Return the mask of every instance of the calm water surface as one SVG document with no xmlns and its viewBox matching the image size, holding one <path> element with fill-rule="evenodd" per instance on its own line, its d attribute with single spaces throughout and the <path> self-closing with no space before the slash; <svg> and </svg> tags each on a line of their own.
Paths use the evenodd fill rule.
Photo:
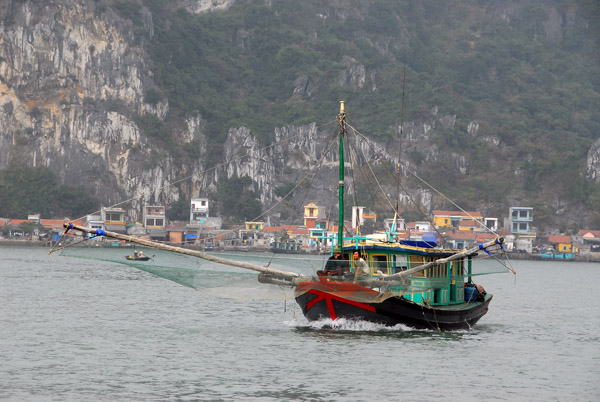
<svg viewBox="0 0 600 402">
<path fill-rule="evenodd" d="M 472 330 L 448 333 L 412 330 L 404 327 L 386 328 L 367 323 L 331 322 L 308 323 L 292 300 L 238 300 L 219 297 L 183 286 L 129 266 L 111 262 L 50 255 L 45 248 L 0 248 L 0 400 L 17 401 L 186 401 L 204 400 L 279 401 L 303 400 L 312 401 L 496 401 L 600 401 L 600 320 L 598 290 L 600 283 L 600 264 L 515 261 L 518 277 L 507 274 L 479 277 L 478 281 L 494 296 L 489 312 Z M 311 270 L 321 262 L 317 259 L 307 266 L 289 257 L 287 261 L 275 261 L 271 266 L 293 266 L 292 271 Z M 256 276 L 229 269 L 227 274 L 249 288 L 256 286 Z M 93 252 L 108 259 L 121 259 L 128 251 L 105 249 Z M 264 264 L 271 256 L 243 255 L 239 258 Z M 221 267 L 209 267 L 188 259 L 189 266 L 220 271 Z M 167 261 L 170 257 L 156 254 L 153 259 Z"/>
</svg>

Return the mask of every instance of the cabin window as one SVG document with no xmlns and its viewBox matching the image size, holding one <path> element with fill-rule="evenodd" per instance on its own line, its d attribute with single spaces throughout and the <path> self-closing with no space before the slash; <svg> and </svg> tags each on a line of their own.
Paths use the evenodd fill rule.
<svg viewBox="0 0 600 402">
<path fill-rule="evenodd" d="M 427 275 L 431 277 L 438 278 L 443 277 L 444 271 L 444 265 L 435 265 L 434 267 L 430 268 L 430 275 Z"/>
<path fill-rule="evenodd" d="M 453 283 L 450 284 L 449 294 L 450 298 L 450 302 L 454 302 L 457 300 L 456 296 L 457 290 L 457 286 L 454 280 Z"/>
<path fill-rule="evenodd" d="M 410 269 L 423 265 L 425 262 L 425 258 L 422 256 L 409 256 L 410 268 L 409 266 Z M 418 277 L 424 277 L 425 275 L 425 271 L 421 271 L 414 274 L 412 275 Z"/>
<path fill-rule="evenodd" d="M 406 270 L 408 266 L 408 262 L 407 257 L 406 255 L 393 255 L 391 256 L 392 262 L 391 266 L 392 270 L 392 274 L 393 274 Z"/>
<path fill-rule="evenodd" d="M 372 260 L 372 264 L 373 268 L 372 269 L 375 273 L 379 270 L 385 274 L 388 274 L 387 255 L 373 255 L 371 256 Z"/>
</svg>

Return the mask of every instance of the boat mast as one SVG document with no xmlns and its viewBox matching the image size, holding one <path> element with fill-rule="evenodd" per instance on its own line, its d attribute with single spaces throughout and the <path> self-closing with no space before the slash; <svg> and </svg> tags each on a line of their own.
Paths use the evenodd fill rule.
<svg viewBox="0 0 600 402">
<path fill-rule="evenodd" d="M 344 106 L 344 101 L 340 101 L 340 112 L 337 118 L 337 123 L 338 121 L 340 129 L 339 140 L 339 211 L 338 234 L 338 247 L 343 247 L 343 236 L 344 214 L 344 201 L 343 197 L 344 193 L 344 152 L 343 140 L 347 129 L 345 120 L 346 116 Z"/>
</svg>

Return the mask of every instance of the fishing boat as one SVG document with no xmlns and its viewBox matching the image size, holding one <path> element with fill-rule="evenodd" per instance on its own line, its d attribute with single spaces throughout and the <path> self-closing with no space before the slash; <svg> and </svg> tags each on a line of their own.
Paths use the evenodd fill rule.
<svg viewBox="0 0 600 402">
<path fill-rule="evenodd" d="M 341 258 L 337 263 L 341 270 L 327 272 L 320 271 L 319 275 L 309 276 L 257 265 L 247 262 L 230 260 L 205 252 L 168 245 L 99 229 L 91 229 L 69 223 L 65 223 L 66 231 L 73 229 L 99 236 L 105 236 L 177 253 L 194 256 L 218 263 L 230 265 L 259 272 L 259 282 L 294 288 L 294 296 L 304 315 L 310 321 L 325 319 L 335 320 L 339 319 L 362 320 L 392 326 L 400 324 L 411 327 L 439 330 L 450 330 L 470 328 L 487 313 L 492 296 L 473 282 L 473 258 L 480 253 L 490 254 L 497 251 L 503 252 L 503 239 L 499 237 L 466 250 L 459 250 L 440 248 L 432 242 L 399 240 L 391 229 L 386 235 L 386 241 L 355 237 L 351 242 L 344 243 L 344 139 L 347 135 L 345 108 L 342 100 L 337 120 L 339 127 L 339 220 L 337 237 Z"/>
<path fill-rule="evenodd" d="M 423 329 L 452 330 L 472 327 L 487 312 L 492 296 L 481 287 L 474 284 L 471 277 L 472 257 L 477 251 L 460 252 L 453 250 L 434 249 L 406 246 L 396 243 L 362 243 L 343 246 L 342 254 L 350 267 L 350 278 L 355 278 L 356 261 L 348 257 L 356 250 L 361 250 L 370 272 L 356 281 L 348 282 L 348 275 L 320 277 L 317 281 L 300 282 L 296 287 L 296 300 L 308 320 L 345 318 L 363 320 L 393 326 L 400 324 Z M 501 244 L 502 240 L 498 240 L 484 247 Z"/>
<path fill-rule="evenodd" d="M 363 320 L 392 326 L 402 324 L 417 328 L 448 330 L 467 328 L 473 325 L 487 312 L 492 296 L 472 282 L 472 257 L 480 251 L 496 246 L 502 246 L 503 239 L 499 238 L 467 251 L 434 248 L 432 243 L 404 241 L 394 242 L 390 235 L 388 242 L 364 241 L 344 245 L 341 250 L 341 260 L 346 262 L 348 270 L 346 274 L 320 277 L 316 280 L 307 281 L 298 283 L 295 290 L 296 300 L 308 320 L 318 320 L 324 318 L 335 320 L 339 318 Z M 344 149 L 343 145 L 346 129 L 344 104 L 342 101 L 337 121 L 340 125 L 339 148 L 340 161 L 339 170 L 339 211 L 338 244 L 343 244 Z M 357 250 L 368 267 L 360 278 L 356 273 L 357 260 L 351 256 Z"/>
</svg>

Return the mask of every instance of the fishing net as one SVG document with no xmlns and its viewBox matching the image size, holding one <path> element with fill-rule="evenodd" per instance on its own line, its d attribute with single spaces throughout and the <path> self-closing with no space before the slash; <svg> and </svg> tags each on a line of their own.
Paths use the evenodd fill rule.
<svg viewBox="0 0 600 402">
<path fill-rule="evenodd" d="M 350 272 L 340 276 L 317 276 L 316 272 L 324 268 L 328 256 L 294 255 L 276 255 L 269 253 L 212 253 L 228 260 L 246 262 L 262 267 L 266 267 L 299 274 L 293 278 L 287 275 L 254 272 L 228 265 L 220 264 L 194 257 L 156 249 L 143 249 L 148 261 L 133 261 L 125 259 L 141 248 L 120 245 L 99 247 L 68 247 L 60 251 L 61 255 L 75 258 L 108 262 L 140 270 L 211 295 L 241 300 L 285 300 L 297 297 L 307 292 L 322 292 L 352 301 L 367 303 L 380 303 L 392 297 L 404 296 L 410 300 L 416 297 L 433 299 L 436 289 L 450 286 L 452 280 L 461 295 L 467 274 L 463 266 L 456 265 L 455 276 L 450 280 L 447 278 L 431 279 L 441 271 L 434 270 L 405 277 L 388 277 L 394 272 L 392 267 L 384 267 L 384 261 L 375 262 L 372 269 L 380 274 L 369 277 L 355 277 L 354 273 Z M 506 271 L 501 265 L 489 260 L 474 262 L 471 277 Z"/>
<path fill-rule="evenodd" d="M 232 266 L 206 261 L 196 257 L 177 254 L 161 250 L 142 248 L 137 248 L 120 245 L 118 246 L 84 247 L 69 247 L 52 253 L 66 257 L 121 265 L 126 269 L 134 268 L 202 292 L 217 296 L 241 300 L 285 300 L 294 298 L 294 290 L 289 286 L 262 283 L 257 280 L 257 273 Z M 295 272 L 314 272 L 323 265 L 324 257 L 316 256 L 278 256 L 267 253 L 211 253 L 235 261 L 248 261 L 261 266 L 269 265 L 281 269 L 290 269 L 290 261 Z M 144 255 L 150 258 L 146 261 L 137 261 L 127 260 L 126 256 L 133 256 L 134 251 L 143 250 Z M 90 269 L 100 269 L 99 264 L 90 265 Z"/>
</svg>

